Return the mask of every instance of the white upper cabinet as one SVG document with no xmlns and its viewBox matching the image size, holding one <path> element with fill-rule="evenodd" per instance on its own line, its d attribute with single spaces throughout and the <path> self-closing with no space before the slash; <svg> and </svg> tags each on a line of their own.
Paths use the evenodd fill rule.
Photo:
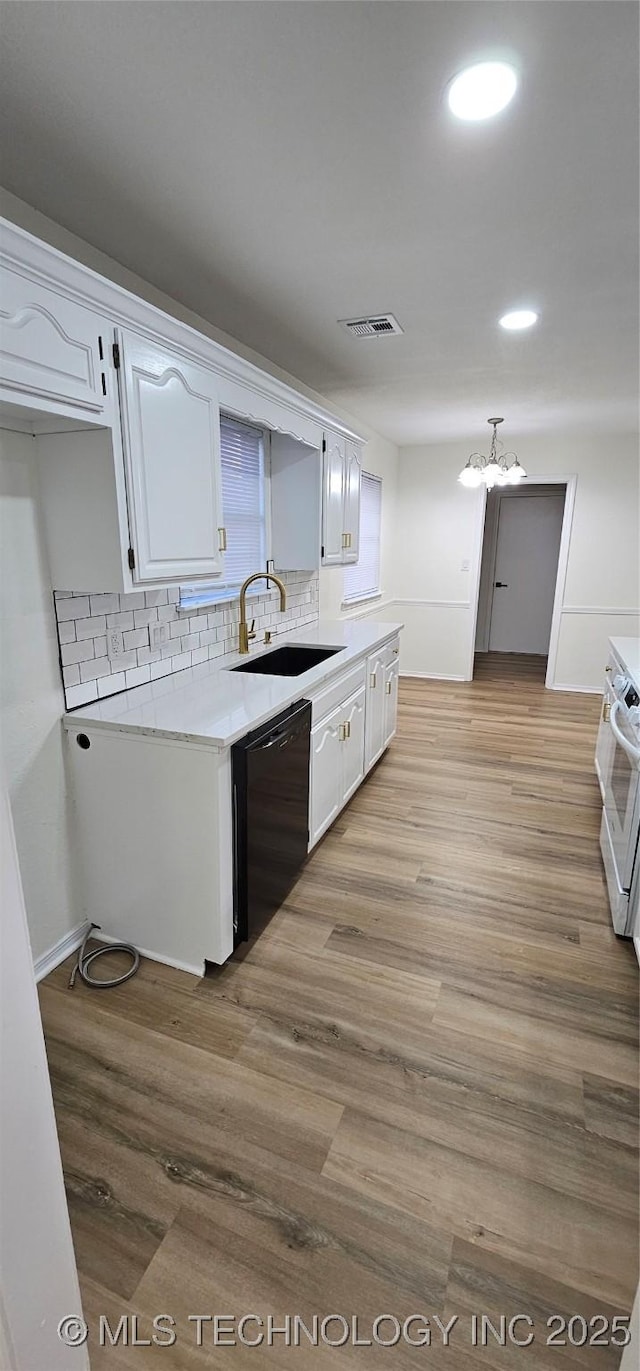
<svg viewBox="0 0 640 1371">
<path fill-rule="evenodd" d="M 361 449 L 359 444 L 347 441 L 345 456 L 344 501 L 344 522 L 345 546 L 343 559 L 345 563 L 357 563 L 359 555 L 359 532 L 360 510 L 361 476 L 362 468 Z"/>
<path fill-rule="evenodd" d="M 329 432 L 325 434 L 323 458 L 323 498 L 322 561 L 324 565 L 335 565 L 357 562 L 358 558 L 361 464 L 361 452 L 359 444 L 348 441 L 342 436 Z"/>
<path fill-rule="evenodd" d="M 123 440 L 135 561 L 133 577 L 136 582 L 186 580 L 195 577 L 214 577 L 222 574 L 225 533 L 222 523 L 219 402 L 215 374 L 176 357 L 167 350 L 131 332 L 121 331 L 117 336 Z"/>
<path fill-rule="evenodd" d="M 102 413 L 107 405 L 107 371 L 102 362 L 109 340 L 108 327 L 91 311 L 58 293 L 5 268 L 2 273 L 2 287 L 0 301 L 0 385 L 4 398 L 29 406 L 68 412 L 70 408 L 89 419 Z"/>
<path fill-rule="evenodd" d="M 342 564 L 344 557 L 344 494 L 346 447 L 345 440 L 337 435 L 328 433 L 324 441 L 323 465 L 322 534 L 322 560 L 325 565 Z"/>
</svg>

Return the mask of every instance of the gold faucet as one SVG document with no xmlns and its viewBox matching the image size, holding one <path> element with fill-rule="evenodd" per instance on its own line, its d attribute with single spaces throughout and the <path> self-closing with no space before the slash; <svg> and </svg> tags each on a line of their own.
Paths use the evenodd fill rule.
<svg viewBox="0 0 640 1371">
<path fill-rule="evenodd" d="M 281 579 L 275 573 L 262 571 L 251 575 L 243 583 L 240 592 L 239 654 L 245 655 L 249 652 L 249 640 L 256 637 L 253 625 L 255 621 L 252 621 L 251 629 L 248 628 L 246 616 L 246 593 L 250 584 L 257 580 L 273 581 L 277 586 L 280 593 L 280 611 L 284 612 L 286 605 L 286 589 Z"/>
</svg>

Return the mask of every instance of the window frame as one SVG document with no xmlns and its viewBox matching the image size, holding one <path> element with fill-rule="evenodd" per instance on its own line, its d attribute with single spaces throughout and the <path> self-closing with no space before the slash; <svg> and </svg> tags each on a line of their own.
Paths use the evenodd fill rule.
<svg viewBox="0 0 640 1371">
<path fill-rule="evenodd" d="M 382 597 L 382 518 L 383 484 L 382 477 L 372 472 L 363 471 L 361 475 L 359 539 L 359 561 L 351 566 L 344 566 L 342 608 L 350 608 Z M 349 595 L 346 590 L 348 573 L 358 569 L 363 546 L 362 527 L 364 481 L 376 482 L 379 490 L 379 515 L 377 549 L 377 588 L 369 591 L 362 591 Z"/>
</svg>

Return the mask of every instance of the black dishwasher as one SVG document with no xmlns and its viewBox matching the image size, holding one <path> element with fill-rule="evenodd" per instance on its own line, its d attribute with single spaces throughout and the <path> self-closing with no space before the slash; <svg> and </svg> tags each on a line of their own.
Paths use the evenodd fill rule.
<svg viewBox="0 0 640 1371">
<path fill-rule="evenodd" d="M 311 703 L 301 700 L 241 739 L 231 748 L 234 834 L 234 947 L 262 929 L 286 898 L 307 855 L 309 831 L 308 826 Z"/>
</svg>

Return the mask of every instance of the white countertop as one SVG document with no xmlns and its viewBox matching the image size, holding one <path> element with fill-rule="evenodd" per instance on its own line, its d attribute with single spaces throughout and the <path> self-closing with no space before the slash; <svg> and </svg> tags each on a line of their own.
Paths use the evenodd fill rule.
<svg viewBox="0 0 640 1371">
<path fill-rule="evenodd" d="M 615 637 L 610 639 L 611 646 L 624 669 L 631 679 L 636 689 L 640 694 L 640 637 Z"/>
<path fill-rule="evenodd" d="M 67 727 L 96 727 L 203 743 L 222 748 L 228 746 L 311 691 L 315 692 L 331 679 L 399 632 L 403 624 L 354 620 L 319 623 L 291 633 L 279 635 L 264 654 L 290 643 L 340 648 L 339 652 L 299 676 L 281 677 L 235 672 L 229 669 L 247 659 L 234 654 L 189 668 L 65 714 L 64 721 Z M 263 654 L 253 650 L 250 658 Z"/>
</svg>

